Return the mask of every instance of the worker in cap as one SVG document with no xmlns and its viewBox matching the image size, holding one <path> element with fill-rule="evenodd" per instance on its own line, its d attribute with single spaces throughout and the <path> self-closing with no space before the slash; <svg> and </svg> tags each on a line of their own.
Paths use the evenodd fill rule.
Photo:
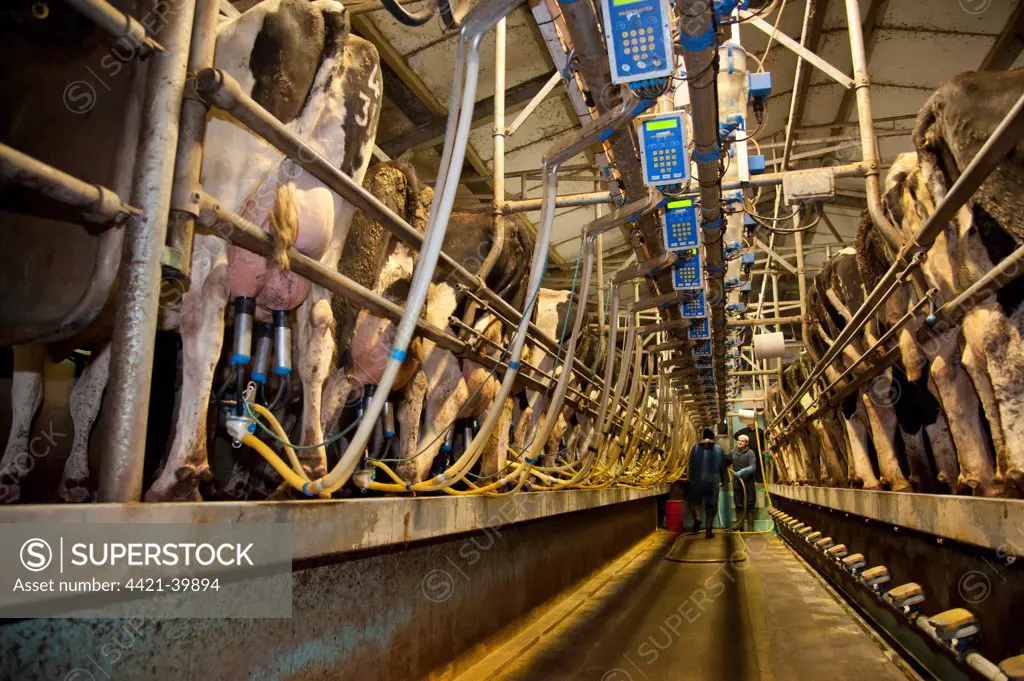
<svg viewBox="0 0 1024 681">
<path fill-rule="evenodd" d="M 756 469 L 756 454 L 750 447 L 750 440 L 748 435 L 742 434 L 736 438 L 736 447 L 726 457 L 727 465 L 731 466 L 734 474 L 732 483 L 734 504 L 737 518 L 745 518 L 745 526 L 748 531 L 753 531 L 754 525 L 755 513 L 754 509 L 756 497 L 754 486 Z"/>
</svg>

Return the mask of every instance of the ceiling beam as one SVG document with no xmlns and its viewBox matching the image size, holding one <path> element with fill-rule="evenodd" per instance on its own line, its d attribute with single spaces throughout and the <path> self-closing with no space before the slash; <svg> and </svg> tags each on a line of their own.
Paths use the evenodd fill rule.
<svg viewBox="0 0 1024 681">
<path fill-rule="evenodd" d="M 814 11 L 805 46 L 812 52 L 817 52 L 820 46 L 825 17 L 827 12 L 830 0 L 819 0 L 815 3 Z M 792 126 L 799 129 L 802 122 L 808 91 L 807 85 L 811 75 L 811 68 L 803 68 L 800 73 L 798 81 L 794 86 L 794 91 L 799 93 L 794 112 Z"/>
<path fill-rule="evenodd" d="M 876 27 L 884 16 L 891 0 L 871 0 L 867 13 L 862 24 L 866 60 L 870 67 L 870 59 L 877 40 L 875 33 Z M 847 121 L 853 110 L 856 94 L 856 88 L 844 90 L 837 114 L 833 122 L 833 126 L 839 126 Z M 831 134 L 836 135 L 841 132 L 842 127 L 833 127 Z"/>
<path fill-rule="evenodd" d="M 1018 3 L 1006 25 L 983 60 L 978 70 L 982 71 L 1008 70 L 1024 48 L 1024 5 Z"/>
<path fill-rule="evenodd" d="M 361 36 L 375 46 L 381 59 L 387 64 L 435 118 L 446 119 L 449 113 L 446 106 L 437 98 L 422 79 L 411 67 L 404 58 L 376 26 L 369 20 L 368 15 L 352 16 L 352 27 Z M 481 177 L 491 177 L 490 168 L 471 144 L 467 144 L 465 156 L 467 164 Z M 536 227 L 520 213 L 511 217 L 528 231 L 532 237 L 536 237 Z M 565 261 L 553 248 L 549 250 L 551 260 L 560 263 Z M 488 179 L 484 184 L 492 192 L 494 184 Z"/>
<path fill-rule="evenodd" d="M 394 139 L 380 145 L 383 150 L 392 157 L 397 157 L 411 149 L 434 145 L 443 142 L 448 121 L 441 117 L 437 117 L 432 121 Z M 506 115 L 514 114 L 524 108 L 551 78 L 554 72 L 550 72 L 530 79 L 510 88 L 506 93 Z M 493 123 L 494 104 L 493 96 L 479 101 L 475 105 L 472 125 L 473 129 Z"/>
</svg>

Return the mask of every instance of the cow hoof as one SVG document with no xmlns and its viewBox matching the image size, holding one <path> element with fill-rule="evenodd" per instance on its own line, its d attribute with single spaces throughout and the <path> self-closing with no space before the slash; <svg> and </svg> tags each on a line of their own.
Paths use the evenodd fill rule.
<svg viewBox="0 0 1024 681">
<path fill-rule="evenodd" d="M 91 495 L 84 481 L 67 480 L 62 482 L 58 491 L 58 498 L 65 503 L 82 503 L 90 500 Z"/>
<path fill-rule="evenodd" d="M 5 504 L 12 504 L 17 502 L 20 498 L 20 487 L 19 483 L 15 481 L 11 481 L 11 482 L 0 485 L 0 503 Z"/>
<path fill-rule="evenodd" d="M 169 480 L 163 472 L 145 495 L 144 500 L 148 502 L 165 502 L 202 501 L 202 497 L 199 492 L 199 483 L 210 481 L 213 475 L 205 463 L 201 465 L 179 467 L 173 474 L 173 479 Z"/>
</svg>

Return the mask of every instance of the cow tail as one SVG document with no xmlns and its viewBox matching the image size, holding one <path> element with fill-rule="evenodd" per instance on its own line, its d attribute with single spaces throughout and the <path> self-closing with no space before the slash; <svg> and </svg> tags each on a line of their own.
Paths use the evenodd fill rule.
<svg viewBox="0 0 1024 681">
<path fill-rule="evenodd" d="M 274 261 L 282 272 L 288 270 L 290 265 L 288 250 L 297 240 L 299 231 L 298 214 L 293 185 L 288 183 L 277 186 L 275 200 L 269 215 L 269 220 L 272 233 L 274 237 L 274 250 L 273 257 Z"/>
</svg>

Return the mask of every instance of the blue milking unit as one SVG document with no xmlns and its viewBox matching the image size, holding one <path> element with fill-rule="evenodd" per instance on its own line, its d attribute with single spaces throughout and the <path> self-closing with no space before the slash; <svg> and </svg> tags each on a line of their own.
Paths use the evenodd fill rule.
<svg viewBox="0 0 1024 681">
<path fill-rule="evenodd" d="M 711 339 L 699 341 L 694 344 L 693 353 L 695 357 L 701 357 L 710 358 L 712 355 Z"/>
<path fill-rule="evenodd" d="M 694 361 L 696 368 L 701 369 L 709 369 L 713 367 L 713 363 L 711 359 L 707 359 L 701 358 Z"/>
<path fill-rule="evenodd" d="M 673 289 L 678 290 L 704 290 L 704 275 L 703 258 L 698 247 L 689 250 L 679 252 L 677 261 L 673 266 Z"/>
<path fill-rule="evenodd" d="M 682 318 L 696 319 L 708 316 L 707 315 L 706 294 L 704 290 L 699 290 L 697 295 L 682 303 L 680 307 L 680 313 Z"/>
<path fill-rule="evenodd" d="M 687 148 L 687 131 L 685 114 L 681 111 L 674 111 L 669 113 L 657 114 L 638 119 L 639 136 L 644 184 L 648 186 L 676 185 L 688 182 L 690 178 L 690 166 Z"/>
<path fill-rule="evenodd" d="M 670 201 L 666 206 L 662 220 L 665 251 L 689 250 L 698 247 L 700 243 L 699 230 L 699 220 L 696 202 L 691 198 Z"/>
<path fill-rule="evenodd" d="M 657 78 L 673 74 L 675 61 L 671 36 L 671 13 L 665 0 L 602 0 L 602 12 L 611 71 L 611 81 L 617 84 Z"/>
<path fill-rule="evenodd" d="M 709 383 L 713 384 L 715 380 L 715 375 L 713 369 L 704 369 L 698 371 L 698 376 L 699 380 L 705 383 Z"/>
<path fill-rule="evenodd" d="M 708 317 L 693 321 L 688 331 L 688 338 L 692 340 L 701 340 L 710 339 L 711 334 L 709 318 Z"/>
</svg>

